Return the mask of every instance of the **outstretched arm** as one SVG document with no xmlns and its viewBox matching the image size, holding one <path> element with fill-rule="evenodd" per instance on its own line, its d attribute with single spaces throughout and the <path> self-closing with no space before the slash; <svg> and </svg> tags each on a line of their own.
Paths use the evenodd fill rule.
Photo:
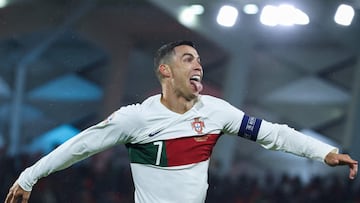
<svg viewBox="0 0 360 203">
<path fill-rule="evenodd" d="M 268 149 L 279 150 L 289 152 L 301 156 L 321 161 L 325 163 L 330 166 L 348 165 L 350 170 L 349 177 L 350 179 L 354 179 L 356 177 L 358 169 L 358 161 L 353 159 L 347 154 L 343 154 L 339 153 L 337 148 L 322 142 L 318 140 L 308 136 L 285 125 L 272 124 L 264 120 L 261 125 L 260 132 L 257 141 L 261 143 L 264 147 Z"/>
<path fill-rule="evenodd" d="M 133 112 L 134 107 L 130 109 L 124 107 L 123 110 L 116 111 L 107 119 L 83 131 L 64 143 L 42 158 L 33 165 L 24 170 L 10 189 L 6 199 L 5 203 L 13 203 L 21 201 L 24 203 L 28 202 L 32 188 L 40 178 L 50 175 L 52 173 L 66 168 L 77 162 L 117 144 L 130 142 L 131 137 L 127 130 L 130 129 L 137 129 L 129 124 L 136 125 L 137 123 L 131 118 L 138 118 Z M 132 117 L 128 116 L 130 115 L 135 115 Z"/>
<path fill-rule="evenodd" d="M 327 154 L 324 161 L 327 164 L 330 166 L 347 165 L 348 165 L 350 170 L 349 174 L 349 178 L 352 179 L 353 179 L 356 177 L 358 169 L 358 161 L 354 160 L 347 154 L 339 154 L 331 152 Z"/>
<path fill-rule="evenodd" d="M 16 181 L 10 189 L 8 193 L 6 198 L 5 203 L 15 203 L 19 202 L 20 199 L 21 201 L 21 203 L 27 203 L 29 199 L 31 191 L 26 191 L 20 187 L 20 186 Z"/>
</svg>

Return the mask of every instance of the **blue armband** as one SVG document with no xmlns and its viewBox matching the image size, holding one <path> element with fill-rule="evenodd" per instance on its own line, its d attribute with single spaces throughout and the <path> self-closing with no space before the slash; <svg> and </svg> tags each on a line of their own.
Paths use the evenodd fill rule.
<svg viewBox="0 0 360 203">
<path fill-rule="evenodd" d="M 254 117 L 250 117 L 244 114 L 238 134 L 238 136 L 254 141 L 256 141 L 260 127 L 262 120 Z"/>
</svg>

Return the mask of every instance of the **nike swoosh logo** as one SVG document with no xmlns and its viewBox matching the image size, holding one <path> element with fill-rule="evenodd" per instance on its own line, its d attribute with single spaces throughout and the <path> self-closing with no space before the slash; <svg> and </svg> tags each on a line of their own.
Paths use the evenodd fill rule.
<svg viewBox="0 0 360 203">
<path fill-rule="evenodd" d="M 152 137 L 156 135 L 162 131 L 160 129 L 159 131 L 153 132 L 149 134 L 149 137 Z"/>
</svg>

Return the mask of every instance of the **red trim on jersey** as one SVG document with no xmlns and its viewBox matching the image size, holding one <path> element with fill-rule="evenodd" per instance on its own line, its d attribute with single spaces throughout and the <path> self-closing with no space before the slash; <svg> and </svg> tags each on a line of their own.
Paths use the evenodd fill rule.
<svg viewBox="0 0 360 203">
<path fill-rule="evenodd" d="M 166 149 L 167 160 L 168 166 L 176 166 L 189 164 L 196 163 L 207 160 L 211 156 L 212 150 L 220 136 L 219 134 L 207 134 L 207 135 L 188 137 L 184 137 L 165 141 Z"/>
</svg>

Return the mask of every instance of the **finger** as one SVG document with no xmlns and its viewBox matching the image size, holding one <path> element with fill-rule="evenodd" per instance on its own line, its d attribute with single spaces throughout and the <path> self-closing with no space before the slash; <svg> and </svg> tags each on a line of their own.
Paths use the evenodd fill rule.
<svg viewBox="0 0 360 203">
<path fill-rule="evenodd" d="M 343 155 L 341 155 L 338 157 L 339 161 L 339 165 L 346 165 L 351 164 L 355 164 L 359 163 L 357 161 L 352 159 L 349 155 L 345 154 Z"/>
<path fill-rule="evenodd" d="M 28 203 L 28 198 L 23 197 L 22 202 L 20 203 Z"/>
<path fill-rule="evenodd" d="M 9 190 L 9 191 L 5 200 L 5 203 L 9 203 L 13 202 L 14 197 L 15 193 L 14 185 L 16 184 L 12 185 L 10 189 Z"/>
<path fill-rule="evenodd" d="M 11 197 L 7 200 L 9 201 L 5 203 L 16 203 L 16 200 L 15 195 L 11 195 Z"/>
<path fill-rule="evenodd" d="M 5 202 L 8 203 L 15 203 L 16 195 L 16 190 L 12 187 L 11 187 L 8 194 Z"/>
<path fill-rule="evenodd" d="M 350 168 L 349 178 L 352 179 L 353 179 L 357 176 L 358 168 L 358 164 L 353 164 L 349 166 Z"/>
<path fill-rule="evenodd" d="M 16 203 L 16 200 L 15 195 L 12 195 L 12 197 L 10 201 L 10 203 Z"/>
<path fill-rule="evenodd" d="M 20 203 L 27 203 L 30 197 L 30 194 L 27 193 L 23 195 L 22 198 L 22 202 Z"/>
<path fill-rule="evenodd" d="M 10 203 L 11 201 L 9 200 L 11 200 L 13 196 L 12 191 L 8 191 L 10 192 L 7 194 L 6 200 L 5 198 L 5 203 Z"/>
</svg>

